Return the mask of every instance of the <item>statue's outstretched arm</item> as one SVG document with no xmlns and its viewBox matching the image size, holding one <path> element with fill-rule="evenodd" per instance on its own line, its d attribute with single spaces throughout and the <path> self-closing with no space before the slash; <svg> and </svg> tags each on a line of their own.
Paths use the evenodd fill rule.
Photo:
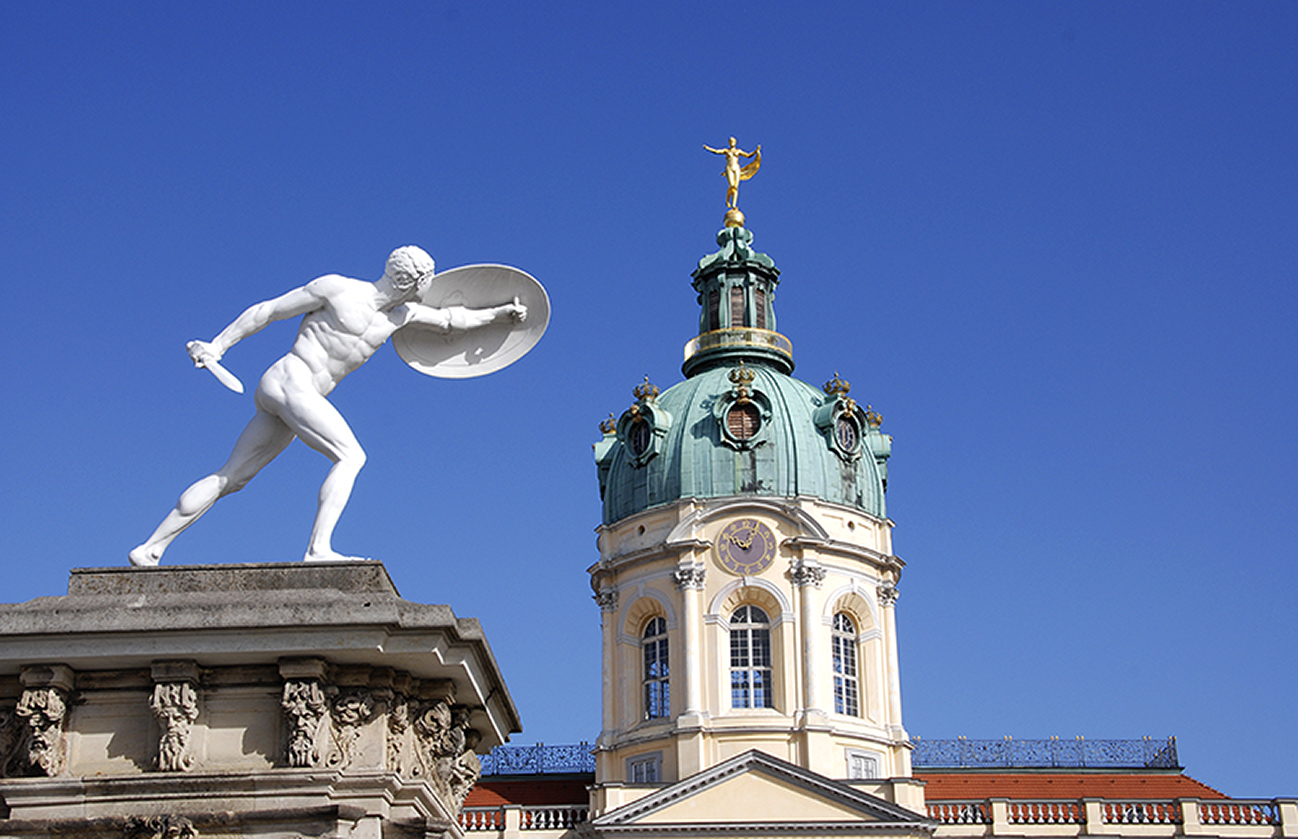
<svg viewBox="0 0 1298 839">
<path fill-rule="evenodd" d="M 255 304 L 242 313 L 210 342 L 193 342 L 200 345 L 199 351 L 205 351 L 215 356 L 218 361 L 229 348 L 243 339 L 258 332 L 273 322 L 301 315 L 319 308 L 324 301 L 313 287 L 318 280 L 307 285 L 293 290 L 273 299 Z"/>
<path fill-rule="evenodd" d="M 716 149 L 704 144 L 703 148 L 704 147 L 707 151 L 718 154 L 725 154 L 727 150 Z"/>
<path fill-rule="evenodd" d="M 407 323 L 414 323 L 434 327 L 445 332 L 464 331 L 502 321 L 523 322 L 526 318 L 528 308 L 516 299 L 512 302 L 500 306 L 481 309 L 472 309 L 456 306 L 443 309 L 412 303 L 405 304 L 408 314 Z"/>
</svg>

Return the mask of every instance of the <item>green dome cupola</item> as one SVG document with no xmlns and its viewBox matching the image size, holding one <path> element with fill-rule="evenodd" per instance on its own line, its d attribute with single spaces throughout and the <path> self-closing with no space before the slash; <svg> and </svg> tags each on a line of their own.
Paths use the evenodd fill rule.
<svg viewBox="0 0 1298 839">
<path fill-rule="evenodd" d="M 851 386 L 837 375 L 821 389 L 791 377 L 794 366 L 791 341 L 775 330 L 774 293 L 781 274 L 770 257 L 752 249 L 753 233 L 741 226 L 728 226 L 716 235 L 720 250 L 702 258 L 692 275 L 700 309 L 699 334 L 686 344 L 682 370 L 686 380 L 662 392 L 647 379 L 633 391 L 635 401 L 625 412 L 602 423 L 603 438 L 595 447 L 606 525 L 651 508 L 690 498 L 716 498 L 747 495 L 782 497 L 806 496 L 854 507 L 882 519 L 886 516 L 884 498 L 891 437 L 880 432 L 881 417 L 847 396 Z"/>
</svg>

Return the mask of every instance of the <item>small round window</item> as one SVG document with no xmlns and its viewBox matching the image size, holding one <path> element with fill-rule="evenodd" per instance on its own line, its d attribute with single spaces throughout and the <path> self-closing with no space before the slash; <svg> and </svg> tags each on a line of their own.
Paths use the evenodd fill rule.
<svg viewBox="0 0 1298 839">
<path fill-rule="evenodd" d="M 650 446 L 652 430 L 648 421 L 641 418 L 632 423 L 629 433 L 629 441 L 631 450 L 634 456 L 638 457 L 644 454 Z"/>
<path fill-rule="evenodd" d="M 839 416 L 835 423 L 835 438 L 838 445 L 844 452 L 853 452 L 857 447 L 859 435 L 856 423 L 846 416 Z"/>
<path fill-rule="evenodd" d="M 746 441 L 752 438 L 757 432 L 760 426 L 760 410 L 751 402 L 740 405 L 736 405 L 729 410 L 726 416 L 727 431 L 734 440 Z"/>
</svg>

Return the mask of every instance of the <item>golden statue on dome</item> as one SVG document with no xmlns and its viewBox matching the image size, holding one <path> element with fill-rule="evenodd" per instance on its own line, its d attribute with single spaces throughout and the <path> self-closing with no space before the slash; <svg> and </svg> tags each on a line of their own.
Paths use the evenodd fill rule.
<svg viewBox="0 0 1298 839">
<path fill-rule="evenodd" d="M 725 226 L 730 227 L 743 227 L 744 216 L 737 206 L 738 185 L 740 181 L 750 179 L 758 170 L 761 163 L 761 148 L 760 144 L 751 152 L 746 152 L 736 146 L 736 137 L 730 137 L 728 148 L 717 149 L 704 144 L 706 150 L 715 154 L 720 154 L 726 156 L 726 165 L 723 173 L 728 182 L 727 199 L 728 210 L 725 216 Z M 752 162 L 742 167 L 739 162 L 740 157 L 751 158 Z"/>
</svg>

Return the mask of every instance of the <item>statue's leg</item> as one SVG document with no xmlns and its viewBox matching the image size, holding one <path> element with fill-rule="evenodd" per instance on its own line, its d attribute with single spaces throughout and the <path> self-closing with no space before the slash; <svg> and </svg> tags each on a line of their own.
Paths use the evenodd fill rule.
<svg viewBox="0 0 1298 839">
<path fill-rule="evenodd" d="M 340 561 L 354 558 L 335 553 L 331 546 L 332 534 L 350 496 L 354 482 L 366 459 L 366 454 L 342 416 L 328 400 L 312 391 L 295 393 L 285 397 L 280 416 L 306 444 L 330 458 L 334 463 L 320 489 L 317 514 L 304 561 Z"/>
<path fill-rule="evenodd" d="M 239 490 L 293 440 L 294 432 L 276 417 L 259 409 L 241 434 L 228 460 L 218 471 L 199 480 L 185 490 L 176 505 L 147 541 L 130 552 L 129 559 L 133 566 L 156 566 L 168 545 L 207 511 L 220 497 Z"/>
</svg>

